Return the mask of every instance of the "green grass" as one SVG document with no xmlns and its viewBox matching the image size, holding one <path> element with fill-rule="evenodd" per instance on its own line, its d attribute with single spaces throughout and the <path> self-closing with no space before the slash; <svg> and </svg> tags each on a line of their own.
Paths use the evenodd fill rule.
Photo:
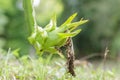
<svg viewBox="0 0 120 80">
<path fill-rule="evenodd" d="M 62 58 L 55 59 L 57 58 L 50 60 L 50 59 L 49 55 L 47 58 L 32 58 L 28 56 L 24 56 L 18 59 L 10 53 L 6 55 L 4 55 L 0 54 L 0 80 L 120 80 L 119 73 L 120 70 L 118 70 L 119 68 L 112 67 L 114 68 L 110 69 L 103 70 L 102 66 L 97 68 L 95 68 L 92 66 L 78 66 L 75 68 L 76 76 L 77 77 L 72 77 L 70 74 L 66 73 L 66 71 L 65 60 L 60 59 Z"/>
</svg>

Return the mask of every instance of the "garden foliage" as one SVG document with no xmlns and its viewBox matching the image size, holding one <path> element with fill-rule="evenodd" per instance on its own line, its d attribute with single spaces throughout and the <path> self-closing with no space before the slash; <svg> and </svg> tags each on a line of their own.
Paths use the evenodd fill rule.
<svg viewBox="0 0 120 80">
<path fill-rule="evenodd" d="M 60 52 L 56 49 L 59 48 L 60 48 L 60 47 L 65 45 L 66 42 L 69 37 L 72 37 L 78 34 L 79 32 L 80 34 L 81 29 L 75 30 L 78 26 L 83 24 L 87 22 L 89 20 L 85 20 L 81 19 L 80 21 L 76 22 L 72 22 L 72 20 L 76 17 L 77 13 L 76 13 L 71 16 L 60 26 L 59 27 L 57 26 L 56 15 L 54 15 L 50 21 L 50 23 L 43 28 L 37 25 L 35 21 L 34 9 L 32 5 L 31 0 L 25 0 L 24 3 L 24 5 L 26 16 L 28 15 L 27 19 L 28 21 L 28 24 L 31 24 L 28 26 L 32 26 L 34 29 L 34 30 L 30 27 L 33 31 L 30 37 L 28 38 L 30 43 L 34 46 L 37 52 L 38 53 L 42 54 L 43 52 L 58 53 L 62 56 Z M 28 19 L 31 19 L 32 22 L 29 22 L 30 20 Z M 34 25 L 32 24 L 30 23 L 34 23 Z"/>
</svg>

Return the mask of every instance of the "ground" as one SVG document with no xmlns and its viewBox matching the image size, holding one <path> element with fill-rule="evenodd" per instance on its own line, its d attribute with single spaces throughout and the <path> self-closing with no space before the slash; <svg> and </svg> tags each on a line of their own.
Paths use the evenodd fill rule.
<svg viewBox="0 0 120 80">
<path fill-rule="evenodd" d="M 79 63 L 79 60 L 78 63 L 80 64 L 75 65 L 75 67 L 76 77 L 72 77 L 71 75 L 67 73 L 66 65 L 66 60 L 58 57 L 50 58 L 52 57 L 48 56 L 45 58 L 39 57 L 41 58 L 35 58 L 28 56 L 24 56 L 20 58 L 16 58 L 13 54 L 8 54 L 6 55 L 0 55 L 0 80 L 120 80 L 120 66 L 117 61 L 111 60 L 106 60 L 105 64 L 103 64 L 103 60 L 96 61 L 98 60 L 90 61 L 84 61 Z"/>
</svg>

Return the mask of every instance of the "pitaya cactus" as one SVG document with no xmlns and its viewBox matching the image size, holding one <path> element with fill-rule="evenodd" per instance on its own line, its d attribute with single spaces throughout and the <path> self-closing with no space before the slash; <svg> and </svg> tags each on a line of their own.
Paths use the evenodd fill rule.
<svg viewBox="0 0 120 80">
<path fill-rule="evenodd" d="M 75 30 L 77 27 L 87 22 L 89 20 L 85 20 L 81 19 L 80 21 L 76 22 L 72 22 L 72 20 L 76 17 L 77 13 L 74 14 L 67 19 L 61 26 L 57 27 L 56 16 L 53 16 L 53 17 L 48 25 L 43 28 L 38 26 L 35 26 L 34 32 L 33 32 L 29 38 L 28 38 L 30 43 L 34 46 L 38 54 L 41 54 L 45 52 L 54 53 L 58 53 L 62 58 L 63 56 L 56 48 L 56 47 L 59 48 L 64 45 L 65 45 L 66 42 L 69 37 L 73 37 L 78 34 L 80 33 L 81 29 Z"/>
</svg>

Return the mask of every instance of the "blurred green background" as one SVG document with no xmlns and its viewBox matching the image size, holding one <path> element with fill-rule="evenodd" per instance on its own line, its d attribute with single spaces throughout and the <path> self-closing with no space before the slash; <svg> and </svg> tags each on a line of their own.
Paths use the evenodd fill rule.
<svg viewBox="0 0 120 80">
<path fill-rule="evenodd" d="M 58 22 L 58 26 L 64 22 L 69 16 L 76 12 L 79 14 L 75 20 L 76 21 L 81 19 L 82 18 L 87 19 L 90 21 L 88 23 L 78 28 L 82 28 L 82 32 L 80 34 L 73 38 L 76 56 L 84 56 L 90 54 L 96 53 L 103 54 L 104 51 L 107 45 L 108 49 L 109 48 L 111 57 L 112 56 L 118 56 L 120 53 L 120 9 L 119 11 L 120 0 L 35 0 L 34 7 L 35 7 L 36 15 L 37 22 L 39 25 L 44 27 L 49 21 L 53 14 L 56 13 Z M 22 0 L 0 0 L 0 48 L 3 49 L 8 50 L 8 48 L 15 49 L 20 48 L 20 54 L 22 55 L 27 54 L 31 52 L 31 47 L 27 40 L 28 34 L 28 29 L 26 26 L 24 15 L 24 11 L 22 5 Z"/>
</svg>

